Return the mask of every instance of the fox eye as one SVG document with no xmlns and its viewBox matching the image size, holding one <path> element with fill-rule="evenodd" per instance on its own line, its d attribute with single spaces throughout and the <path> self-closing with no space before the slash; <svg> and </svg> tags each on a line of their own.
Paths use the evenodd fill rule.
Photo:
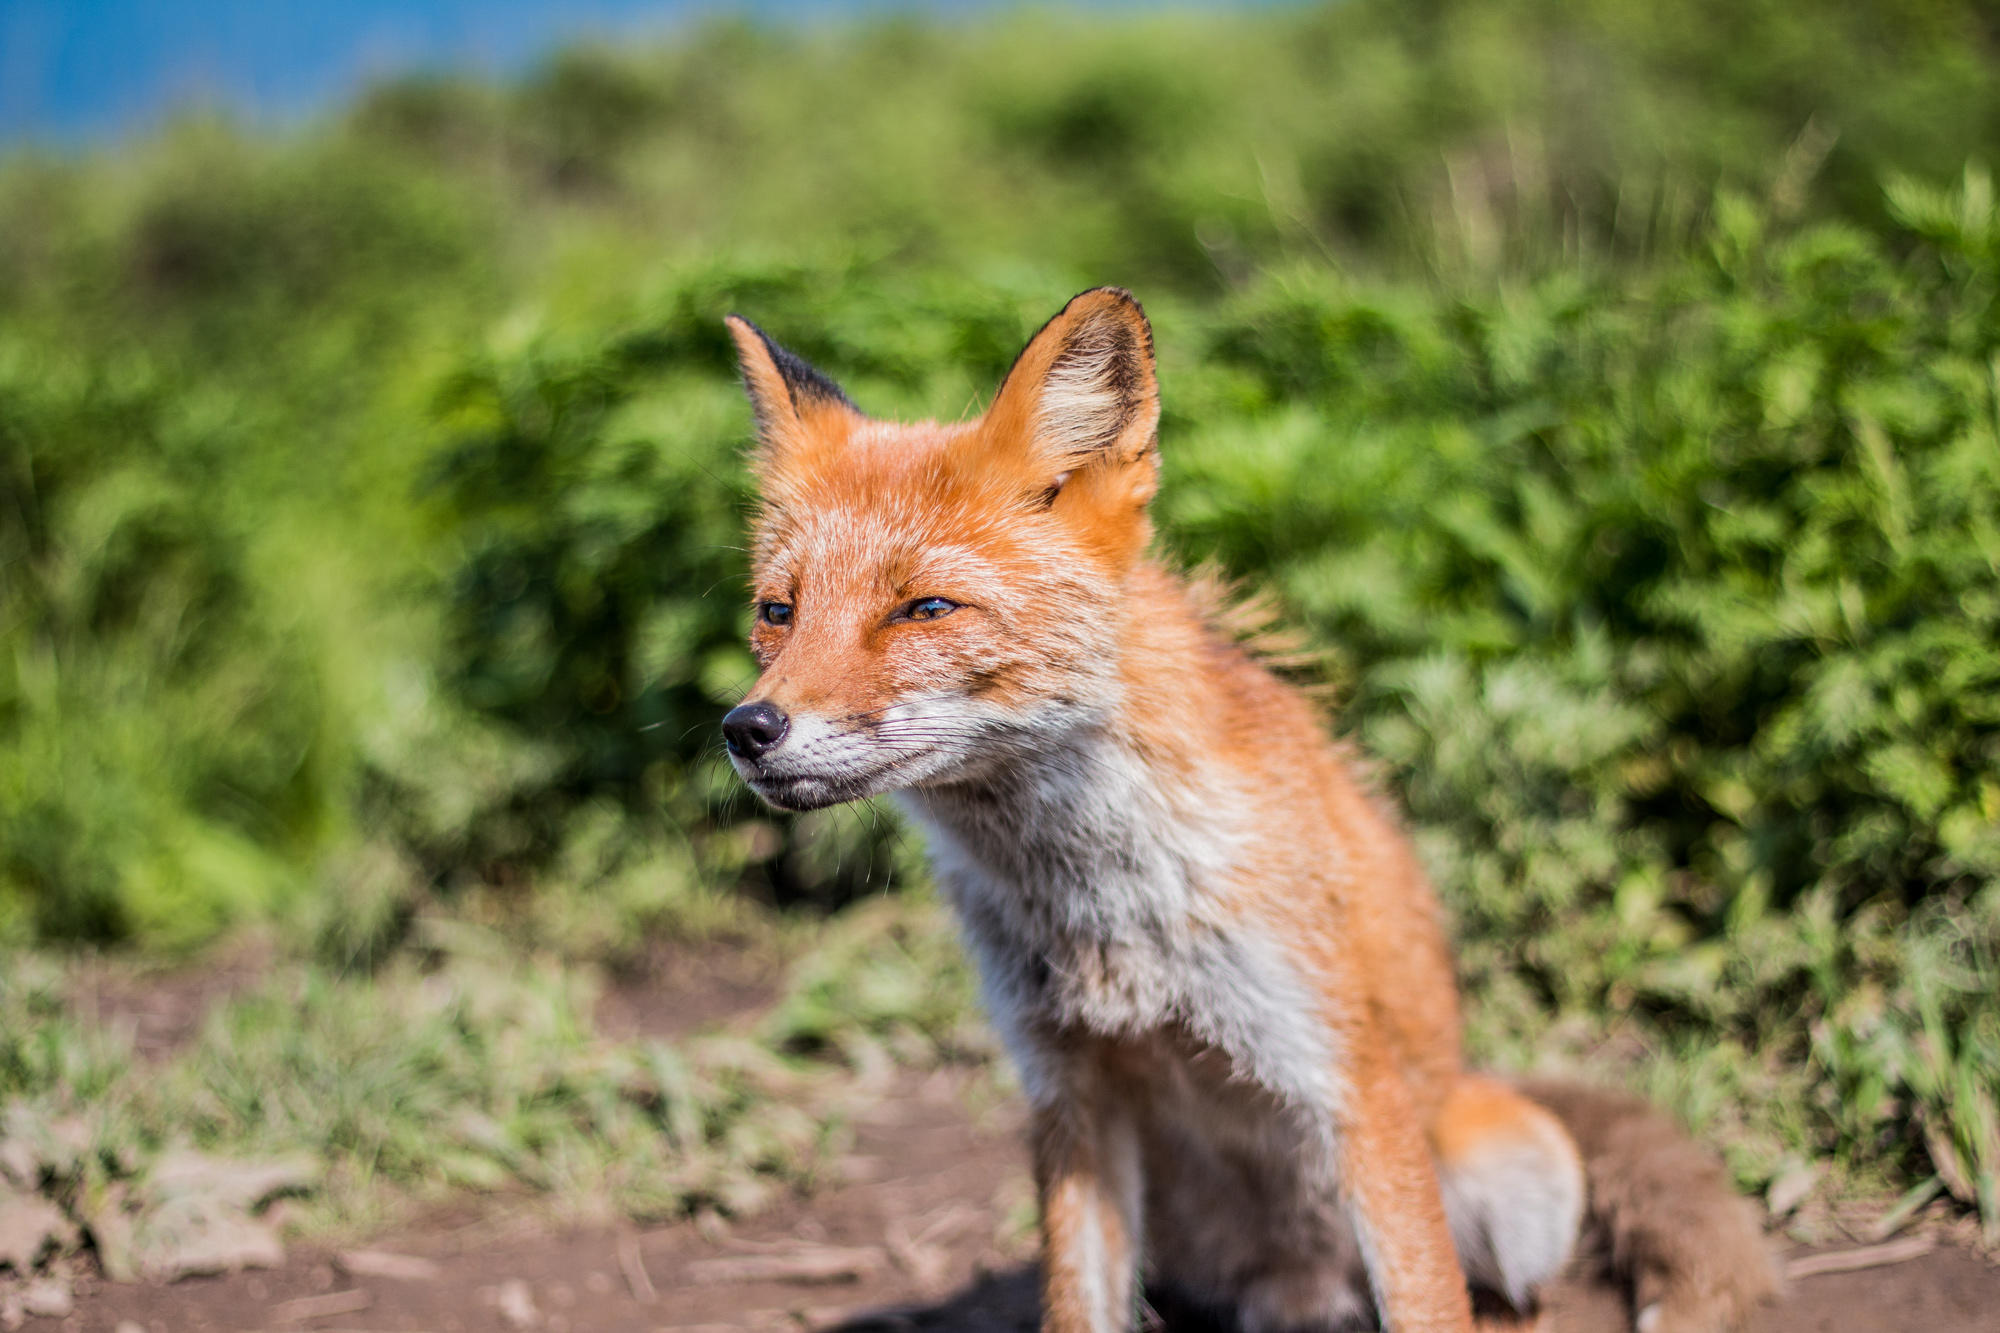
<svg viewBox="0 0 2000 1333">
<path fill-rule="evenodd" d="M 907 619 L 918 621 L 925 621 L 938 619 L 958 609 L 960 604 L 941 597 L 929 597 L 912 602 L 905 610 L 904 614 Z"/>
<path fill-rule="evenodd" d="M 758 603 L 757 610 L 758 618 L 765 624 L 780 627 L 790 625 L 793 615 L 793 608 L 790 604 L 772 601 Z"/>
</svg>

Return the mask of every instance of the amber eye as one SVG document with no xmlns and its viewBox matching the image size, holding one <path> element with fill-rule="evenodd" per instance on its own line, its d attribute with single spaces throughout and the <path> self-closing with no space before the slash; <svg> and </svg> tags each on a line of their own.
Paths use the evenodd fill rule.
<svg viewBox="0 0 2000 1333">
<path fill-rule="evenodd" d="M 959 604 L 941 597 L 929 597 L 912 602 L 904 612 L 906 618 L 917 621 L 935 620 L 947 615 L 959 608 Z"/>
<path fill-rule="evenodd" d="M 765 624 L 781 627 L 790 625 L 793 615 L 793 608 L 790 604 L 779 602 L 768 601 L 759 603 L 757 608 L 758 618 Z"/>
</svg>

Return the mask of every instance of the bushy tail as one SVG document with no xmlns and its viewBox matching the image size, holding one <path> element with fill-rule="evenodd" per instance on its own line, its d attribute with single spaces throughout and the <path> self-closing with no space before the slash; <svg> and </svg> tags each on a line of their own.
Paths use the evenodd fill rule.
<svg viewBox="0 0 2000 1333">
<path fill-rule="evenodd" d="M 1735 1192 L 1721 1163 L 1696 1143 L 1669 1117 L 1637 1097 L 1567 1083 L 1531 1080 L 1519 1084 L 1521 1091 L 1556 1115 L 1575 1140 L 1583 1161 L 1588 1193 L 1584 1238 L 1607 1256 L 1617 1277 L 1630 1283 L 1637 1333 L 1720 1333 L 1743 1325 L 1753 1308 L 1779 1291 L 1778 1271 L 1754 1206 Z"/>
</svg>

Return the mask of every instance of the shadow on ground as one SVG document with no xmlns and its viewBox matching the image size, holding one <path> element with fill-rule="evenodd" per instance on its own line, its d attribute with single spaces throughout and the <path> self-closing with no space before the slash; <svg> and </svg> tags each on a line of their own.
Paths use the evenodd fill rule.
<svg viewBox="0 0 2000 1333">
<path fill-rule="evenodd" d="M 1963 1250 L 1942 1245 L 1916 1261 L 1879 1269 L 1843 1273 L 1793 1283 L 1783 1299 L 1758 1311 L 1748 1333 L 1887 1333 L 1921 1329 L 1928 1333 L 1989 1333 L 2000 1326 L 2000 1274 L 1991 1263 Z M 1034 1269 L 1023 1267 L 982 1277 L 937 1304 L 904 1306 L 856 1315 L 833 1327 L 829 1333 L 888 1333 L 892 1330 L 951 1330 L 955 1333 L 1034 1333 L 1038 1310 Z M 1629 1306 L 1610 1285 L 1573 1279 L 1559 1285 L 1549 1308 L 1552 1333 L 1626 1333 L 1632 1327 Z M 1231 1333 L 1229 1326 L 1155 1292 L 1149 1298 L 1159 1319 L 1147 1326 L 1148 1333 Z"/>
<path fill-rule="evenodd" d="M 952 1330 L 956 1333 L 1015 1333 L 1036 1328 L 1038 1311 L 1034 1270 L 1026 1267 L 1009 1272 L 985 1276 L 938 1304 L 899 1307 L 860 1314 L 836 1326 L 830 1333 L 889 1333 L 893 1330 Z"/>
<path fill-rule="evenodd" d="M 954 1333 L 1029 1333 L 1039 1327 L 1035 1269 L 1025 1266 L 1008 1272 L 985 1275 L 938 1304 L 906 1306 L 861 1314 L 836 1325 L 828 1333 L 906 1333 L 910 1330 L 950 1330 Z M 1145 1325 L 1148 1333 L 1232 1333 L 1234 1326 L 1164 1292 L 1148 1292 L 1148 1305 L 1154 1317 Z"/>
</svg>

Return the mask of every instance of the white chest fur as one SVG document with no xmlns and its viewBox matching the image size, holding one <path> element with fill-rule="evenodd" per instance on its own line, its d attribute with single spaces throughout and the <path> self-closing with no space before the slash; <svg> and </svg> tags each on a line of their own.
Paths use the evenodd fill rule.
<svg viewBox="0 0 2000 1333">
<path fill-rule="evenodd" d="M 1335 1052 L 1308 985 L 1271 935 L 1229 909 L 1222 889 L 1246 848 L 1245 800 L 1212 784 L 1164 782 L 1127 749 L 1099 734 L 1088 734 L 992 774 L 975 789 L 905 792 L 903 806 L 926 832 L 939 878 L 959 917 L 979 970 L 988 1011 L 1020 1068 L 1026 1091 L 1037 1102 L 1060 1095 L 1060 1045 L 1069 1034 L 1136 1040 L 1176 1031 L 1225 1055 L 1236 1077 L 1258 1083 L 1291 1104 L 1329 1109 L 1337 1091 Z"/>
</svg>

